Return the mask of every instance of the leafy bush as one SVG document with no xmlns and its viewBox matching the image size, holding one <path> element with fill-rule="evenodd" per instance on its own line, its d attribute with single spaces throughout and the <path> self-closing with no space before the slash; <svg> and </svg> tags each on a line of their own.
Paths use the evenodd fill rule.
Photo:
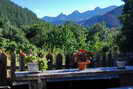
<svg viewBox="0 0 133 89">
<path fill-rule="evenodd" d="M 37 62 L 38 60 L 39 68 L 40 70 L 44 70 L 48 69 L 48 63 L 47 65 L 48 61 L 46 59 L 38 57 L 37 60 L 38 58 Z"/>
<path fill-rule="evenodd" d="M 32 56 L 26 56 L 25 59 L 26 64 L 30 63 L 31 62 L 37 62 L 39 66 L 39 70 L 46 70 L 48 68 L 47 61 L 46 59 L 40 57 Z"/>
</svg>

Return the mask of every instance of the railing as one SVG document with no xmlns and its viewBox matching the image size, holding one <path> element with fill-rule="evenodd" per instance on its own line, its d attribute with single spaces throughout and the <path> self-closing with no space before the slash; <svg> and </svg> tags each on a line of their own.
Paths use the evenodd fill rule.
<svg viewBox="0 0 133 89">
<path fill-rule="evenodd" d="M 16 58 L 14 51 L 11 55 L 11 67 L 8 69 L 7 66 L 7 57 L 4 53 L 0 53 L 0 85 L 8 85 L 12 86 L 12 83 L 15 79 L 16 63 L 15 57 Z M 10 69 L 10 75 L 8 75 L 9 76 L 11 77 L 7 77 L 7 71 L 8 70 Z"/>
<path fill-rule="evenodd" d="M 10 81 L 13 82 L 15 78 L 15 73 L 16 69 L 20 69 L 18 70 L 22 71 L 26 69 L 24 68 L 28 68 L 23 66 L 24 64 L 24 59 L 23 59 L 20 61 L 18 62 L 22 64 L 23 65 L 17 66 L 16 65 L 16 56 L 14 52 L 12 52 L 11 57 L 11 64 L 10 68 L 8 65 L 7 67 L 7 57 L 4 53 L 0 53 L 0 84 L 4 83 L 5 82 L 9 81 L 9 79 L 7 79 L 7 70 L 11 69 L 9 70 L 11 71 L 10 76 Z M 48 63 L 50 69 L 60 69 L 71 68 L 75 68 L 75 66 L 73 62 L 74 58 L 72 54 L 66 55 L 60 55 L 62 54 L 53 55 L 56 57 L 53 57 L 52 53 L 51 55 L 52 56 L 48 58 L 54 58 L 56 59 L 49 59 L 52 61 Z M 106 52 L 104 53 L 97 53 L 92 61 L 92 64 L 88 67 L 108 67 L 106 66 L 110 67 L 115 66 L 115 62 L 117 57 L 117 53 L 110 52 Z M 126 54 L 128 58 L 129 64 L 132 63 L 133 63 L 131 59 L 133 59 L 133 54 L 131 53 L 127 53 L 129 54 Z M 23 57 L 18 57 L 20 58 L 25 58 Z"/>
</svg>

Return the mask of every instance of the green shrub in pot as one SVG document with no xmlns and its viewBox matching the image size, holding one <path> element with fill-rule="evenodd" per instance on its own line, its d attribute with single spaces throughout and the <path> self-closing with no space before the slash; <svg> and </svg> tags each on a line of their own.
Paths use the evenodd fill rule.
<svg viewBox="0 0 133 89">
<path fill-rule="evenodd" d="M 36 56 L 26 56 L 25 59 L 26 65 L 28 65 L 28 63 L 38 63 L 39 69 L 40 70 L 46 70 L 48 68 L 47 61 L 45 58 L 43 58 Z"/>
</svg>

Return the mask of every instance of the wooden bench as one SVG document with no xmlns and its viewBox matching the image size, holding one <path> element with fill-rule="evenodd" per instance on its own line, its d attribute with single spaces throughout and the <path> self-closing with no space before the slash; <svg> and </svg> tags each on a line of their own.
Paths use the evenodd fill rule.
<svg viewBox="0 0 133 89">
<path fill-rule="evenodd" d="M 12 85 L 13 81 L 14 83 L 15 75 L 15 67 L 16 63 L 15 65 L 16 60 L 15 62 L 15 56 L 14 52 L 10 55 L 12 55 L 11 60 L 12 60 L 11 63 L 10 72 L 11 70 L 10 76 L 9 74 L 10 77 L 7 76 L 7 57 L 5 53 L 1 52 L 0 55 L 0 89 L 10 89 Z"/>
<path fill-rule="evenodd" d="M 133 86 L 124 86 L 126 87 L 122 87 L 112 88 L 107 88 L 110 89 L 133 89 Z"/>
<path fill-rule="evenodd" d="M 9 86 L 0 86 L 0 89 L 11 89 L 11 87 Z"/>
</svg>

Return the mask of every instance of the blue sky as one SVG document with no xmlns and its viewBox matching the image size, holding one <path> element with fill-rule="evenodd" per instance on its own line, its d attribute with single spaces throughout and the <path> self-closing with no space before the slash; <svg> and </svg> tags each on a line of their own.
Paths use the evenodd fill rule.
<svg viewBox="0 0 133 89">
<path fill-rule="evenodd" d="M 116 5 L 119 6 L 123 4 L 124 3 L 120 0 L 10 0 L 12 1 L 23 7 L 25 7 L 31 10 L 35 13 L 36 13 L 39 18 L 43 17 L 44 16 L 56 16 L 60 14 L 60 13 L 69 14 L 76 10 L 80 10 L 78 11 L 83 12 L 88 10 L 92 10 L 97 7 L 99 7 L 104 8 L 112 5 Z"/>
</svg>

